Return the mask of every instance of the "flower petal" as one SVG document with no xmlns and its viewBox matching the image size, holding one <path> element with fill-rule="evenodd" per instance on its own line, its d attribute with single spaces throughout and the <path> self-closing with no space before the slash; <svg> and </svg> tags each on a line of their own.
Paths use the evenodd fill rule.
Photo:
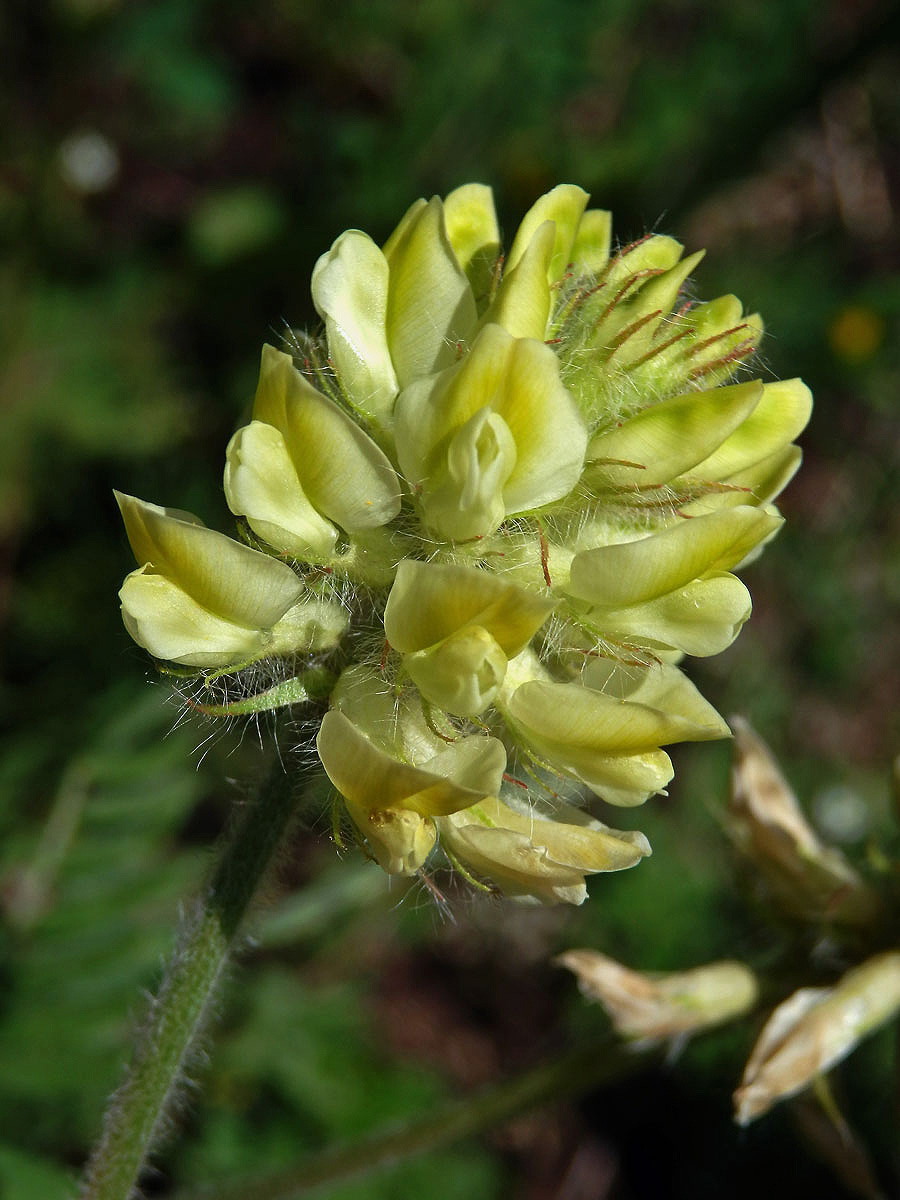
<svg viewBox="0 0 900 1200">
<path fill-rule="evenodd" d="M 608 803 L 621 807 L 632 807 L 642 804 L 651 796 L 662 793 L 674 776 L 674 768 L 668 755 L 662 749 L 638 754 L 605 756 L 586 751 L 574 757 L 567 765 L 568 770 L 587 785 L 595 794 Z"/>
<path fill-rule="evenodd" d="M 571 595 L 601 606 L 619 608 L 651 600 L 683 587 L 701 575 L 734 567 L 757 545 L 777 530 L 781 520 L 751 506 L 741 506 L 688 520 L 644 538 L 582 551 L 573 558 L 568 590 Z"/>
<path fill-rule="evenodd" d="M 464 541 L 489 533 L 501 524 L 506 514 L 502 493 L 515 467 L 517 456 L 515 441 L 504 419 L 487 405 L 474 414 L 455 433 L 447 444 L 444 459 L 430 480 L 422 498 L 422 505 L 426 523 L 451 541 Z"/>
<path fill-rule="evenodd" d="M 571 258 L 577 273 L 599 274 L 608 264 L 611 239 L 612 216 L 608 210 L 591 209 L 584 212 L 578 225 L 575 240 L 571 252 Z"/>
<path fill-rule="evenodd" d="M 400 510 L 400 486 L 389 460 L 359 426 L 331 400 L 315 389 L 294 367 L 291 357 L 267 345 L 264 349 L 253 417 L 280 430 L 304 494 L 318 511 L 350 533 L 379 527 L 393 519 Z"/>
<path fill-rule="evenodd" d="M 508 257 L 507 265 L 510 270 L 516 266 L 525 253 L 537 228 L 547 220 L 553 221 L 555 225 L 555 242 L 547 272 L 548 282 L 554 282 L 562 276 L 571 260 L 577 231 L 590 195 L 578 186 L 560 184 L 543 196 L 533 205 L 520 224 Z"/>
<path fill-rule="evenodd" d="M 682 506 L 681 511 L 692 516 L 702 515 L 720 508 L 732 507 L 743 504 L 766 506 L 777 497 L 795 475 L 802 462 L 802 452 L 799 446 L 789 445 L 739 472 L 720 480 L 724 490 L 715 490 Z M 672 485 L 678 487 L 678 481 L 674 481 Z"/>
<path fill-rule="evenodd" d="M 508 657 L 519 654 L 555 606 L 553 600 L 524 590 L 487 571 L 462 565 L 429 563 L 406 559 L 399 565 L 395 581 L 385 609 L 384 621 L 386 634 L 392 646 L 404 653 L 426 649 L 465 627 L 478 626 L 488 631 Z"/>
<path fill-rule="evenodd" d="M 432 703 L 457 716 L 476 717 L 493 702 L 503 682 L 508 660 L 494 638 L 484 628 L 474 627 L 458 631 L 436 646 L 404 656 L 404 667 L 424 697 Z"/>
<path fill-rule="evenodd" d="M 504 273 L 495 298 L 484 317 L 484 322 L 498 324 L 515 338 L 530 338 L 541 340 L 545 338 L 551 306 L 551 296 L 548 278 L 551 260 L 556 243 L 556 227 L 551 220 L 538 226 L 524 253 L 516 265 Z"/>
<path fill-rule="evenodd" d="M 677 717 L 680 730 L 677 740 L 704 740 L 730 737 L 729 726 L 682 671 L 674 665 L 660 661 L 647 666 L 633 666 L 595 658 L 587 666 L 581 675 L 581 683 L 587 688 L 628 703 L 638 703 Z"/>
<path fill-rule="evenodd" d="M 544 744 L 558 744 L 566 752 L 571 748 L 585 747 L 594 752 L 617 755 L 656 749 L 662 745 L 684 740 L 695 740 L 698 731 L 702 740 L 707 731 L 675 710 L 666 710 L 633 700 L 620 700 L 578 683 L 563 683 L 532 680 L 517 688 L 509 701 L 509 714 L 516 723 L 537 733 Z"/>
<path fill-rule="evenodd" d="M 269 629 L 299 600 L 304 586 L 288 566 L 205 527 L 192 518 L 117 492 L 116 496 L 136 559 L 141 565 L 150 564 L 158 574 L 166 576 L 194 601 L 213 615 L 253 630 Z"/>
<path fill-rule="evenodd" d="M 389 414 L 399 388 L 388 346 L 386 327 L 389 276 L 388 259 L 367 234 L 351 229 L 340 236 L 328 252 L 320 257 L 313 270 L 311 291 L 316 310 L 325 322 L 329 353 L 342 383 L 354 403 L 364 412 L 383 422 Z"/>
<path fill-rule="evenodd" d="M 217 667 L 258 657 L 266 648 L 267 637 L 264 631 L 225 620 L 203 607 L 174 582 L 145 565 L 127 576 L 119 593 L 124 623 L 133 640 L 157 659 L 197 667 Z"/>
<path fill-rule="evenodd" d="M 467 184 L 449 193 L 443 200 L 444 215 L 448 238 L 458 261 L 470 281 L 476 301 L 487 295 L 492 285 L 496 262 L 500 253 L 500 235 L 491 188 L 481 184 Z"/>
<path fill-rule="evenodd" d="M 594 607 L 586 615 L 592 629 L 618 640 L 632 640 L 639 644 L 675 649 L 692 656 L 703 657 L 718 654 L 732 644 L 744 623 L 750 616 L 752 604 L 749 591 L 737 577 L 729 573 L 720 572 L 710 574 L 654 599 L 620 609 Z"/>
<path fill-rule="evenodd" d="M 619 426 L 596 435 L 589 444 L 587 456 L 592 465 L 591 480 L 595 487 L 651 487 L 670 482 L 704 460 L 728 438 L 753 411 L 763 394 L 763 383 L 756 381 L 676 396 L 645 409 Z"/>
<path fill-rule="evenodd" d="M 812 398 L 809 388 L 798 378 L 764 385 L 763 394 L 755 410 L 710 456 L 695 466 L 692 473 L 702 478 L 724 479 L 744 470 L 786 446 L 805 428 L 811 414 Z"/>
<path fill-rule="evenodd" d="M 507 764 L 507 756 L 503 744 L 495 738 L 478 734 L 461 738 L 447 746 L 423 764 L 425 769 L 452 780 L 455 784 L 483 797 L 494 797 L 500 790 L 503 774 Z"/>
<path fill-rule="evenodd" d="M 235 515 L 245 516 L 254 532 L 272 547 L 300 559 L 326 559 L 333 553 L 337 539 L 337 529 L 320 515 L 306 497 L 280 430 L 261 421 L 254 421 L 234 434 L 227 447 L 224 490 L 228 506 Z"/>
<path fill-rule="evenodd" d="M 387 315 L 388 342 L 400 387 L 404 388 L 415 379 L 432 374 L 451 364 L 455 359 L 457 342 L 466 342 L 471 335 L 477 320 L 475 301 L 470 284 L 459 264 L 447 236 L 441 201 L 436 197 L 417 209 L 400 233 L 386 245 L 385 253 L 390 269 Z"/>
<path fill-rule="evenodd" d="M 439 821 L 442 845 L 467 866 L 493 883 L 506 895 L 552 904 L 562 902 L 581 904 L 586 897 L 584 875 L 629 868 L 651 852 L 642 834 L 613 830 L 585 817 L 578 823 L 542 818 L 532 813 L 521 813 L 493 797 Z"/>
<path fill-rule="evenodd" d="M 577 776 L 609 803 L 624 805 L 639 804 L 664 787 L 673 774 L 669 757 L 657 747 L 662 743 L 681 740 L 690 726 L 678 717 L 638 704 L 617 701 L 576 684 L 549 683 L 535 680 L 521 685 L 513 694 L 507 705 L 508 716 L 523 737 L 556 767 Z"/>
</svg>

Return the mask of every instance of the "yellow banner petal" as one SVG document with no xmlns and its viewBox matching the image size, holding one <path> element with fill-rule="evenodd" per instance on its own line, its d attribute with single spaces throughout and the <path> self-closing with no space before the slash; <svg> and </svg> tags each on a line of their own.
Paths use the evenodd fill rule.
<svg viewBox="0 0 900 1200">
<path fill-rule="evenodd" d="M 465 627 L 478 626 L 488 631 L 509 658 L 519 653 L 535 634 L 554 607 L 554 600 L 527 591 L 485 570 L 456 564 L 429 563 L 408 559 L 400 563 L 384 616 L 385 632 L 392 646 L 404 653 L 425 650 Z"/>
<path fill-rule="evenodd" d="M 577 554 L 572 562 L 568 591 L 572 595 L 597 605 L 618 608 L 651 600 L 671 592 L 708 573 L 725 570 L 740 563 L 753 548 L 773 533 L 781 524 L 780 519 L 751 506 L 740 506 L 691 519 L 638 540 L 594 548 Z"/>
<path fill-rule="evenodd" d="M 441 201 L 436 197 L 417 210 L 399 236 L 385 247 L 385 253 L 390 269 L 386 327 L 392 359 L 401 389 L 417 378 L 430 375 L 455 361 L 457 341 L 467 343 L 475 327 L 477 312 L 471 286 L 457 260 L 447 235 Z"/>
<path fill-rule="evenodd" d="M 289 567 L 199 523 L 195 519 L 117 492 L 116 496 L 136 559 L 142 565 L 149 563 L 158 574 L 166 576 L 199 605 L 214 615 L 253 630 L 268 629 L 301 598 L 304 586 Z"/>
</svg>

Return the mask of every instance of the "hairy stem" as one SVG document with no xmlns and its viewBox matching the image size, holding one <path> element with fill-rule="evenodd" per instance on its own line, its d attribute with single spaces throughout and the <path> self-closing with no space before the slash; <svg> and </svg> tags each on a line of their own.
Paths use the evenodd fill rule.
<svg viewBox="0 0 900 1200">
<path fill-rule="evenodd" d="M 308 1159 L 299 1166 L 235 1184 L 219 1184 L 207 1189 L 177 1193 L 175 1200 L 293 1200 L 340 1186 L 353 1178 L 367 1175 L 490 1129 L 501 1122 L 541 1104 L 582 1094 L 597 1086 L 610 1084 L 657 1064 L 661 1055 L 661 1050 L 639 1053 L 607 1035 L 486 1089 L 472 1097 L 449 1102 L 433 1115 L 406 1125 L 383 1130 L 354 1143 L 329 1149 Z"/>
<path fill-rule="evenodd" d="M 246 912 L 273 862 L 295 810 L 295 789 L 278 763 L 254 799 L 248 802 L 224 837 L 220 860 L 204 893 L 195 902 L 139 1037 L 126 1078 L 111 1099 L 99 1143 L 87 1166 L 81 1192 L 83 1200 L 125 1200 L 133 1194 L 143 1163 L 166 1127 L 188 1067 L 195 1056 Z"/>
</svg>

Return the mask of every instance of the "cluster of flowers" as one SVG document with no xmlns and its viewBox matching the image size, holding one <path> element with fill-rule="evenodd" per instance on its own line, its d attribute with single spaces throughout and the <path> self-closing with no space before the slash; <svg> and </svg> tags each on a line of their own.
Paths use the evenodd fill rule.
<svg viewBox="0 0 900 1200">
<path fill-rule="evenodd" d="M 159 660 L 216 672 L 280 655 L 308 669 L 331 657 L 340 668 L 317 739 L 318 754 L 368 852 L 388 873 L 417 873 L 436 845 L 467 878 L 516 897 L 581 903 L 587 874 L 632 866 L 650 851 L 643 834 L 608 828 L 575 806 L 585 787 L 611 805 L 634 806 L 663 790 L 674 772 L 664 744 L 727 736 L 726 725 L 677 666 L 683 655 L 714 655 L 731 644 L 750 611 L 750 596 L 733 571 L 775 533 L 781 520 L 772 502 L 800 464 L 794 440 L 809 418 L 811 399 L 802 382 L 731 381 L 761 336 L 761 322 L 730 295 L 704 304 L 683 303 L 684 282 L 699 259 L 671 238 L 652 235 L 610 254 L 610 214 L 587 208 L 588 194 L 563 184 L 536 201 L 504 256 L 490 188 L 474 184 L 413 204 L 382 249 L 358 229 L 343 233 L 314 266 L 311 295 L 324 324 L 324 340 L 298 341 L 291 354 L 265 346 L 252 418 L 229 443 L 223 488 L 246 545 L 204 527 L 192 515 L 118 497 L 138 567 L 120 592 L 125 623 L 133 638 Z"/>
</svg>

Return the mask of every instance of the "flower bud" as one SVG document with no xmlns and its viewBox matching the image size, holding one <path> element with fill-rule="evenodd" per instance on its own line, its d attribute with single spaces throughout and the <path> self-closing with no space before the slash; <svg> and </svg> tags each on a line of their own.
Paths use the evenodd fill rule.
<svg viewBox="0 0 900 1200">
<path fill-rule="evenodd" d="M 741 1083 L 734 1096 L 737 1123 L 746 1125 L 765 1113 L 776 1103 L 795 1095 L 852 1052 L 861 1040 L 895 1015 L 900 1007 L 900 952 L 887 952 L 871 959 L 846 974 L 832 988 L 802 988 L 777 1007 L 764 1027 L 748 1060 Z"/>
<path fill-rule="evenodd" d="M 653 1040 L 677 1037 L 697 1032 L 734 1019 L 752 1008 L 758 997 L 758 986 L 753 971 L 738 961 L 719 961 L 689 970 L 651 975 L 630 970 L 609 957 L 588 949 L 567 951 L 555 959 L 556 963 L 569 969 L 575 974 L 580 989 L 587 998 L 604 1006 L 616 1030 L 622 1037 Z"/>
</svg>

